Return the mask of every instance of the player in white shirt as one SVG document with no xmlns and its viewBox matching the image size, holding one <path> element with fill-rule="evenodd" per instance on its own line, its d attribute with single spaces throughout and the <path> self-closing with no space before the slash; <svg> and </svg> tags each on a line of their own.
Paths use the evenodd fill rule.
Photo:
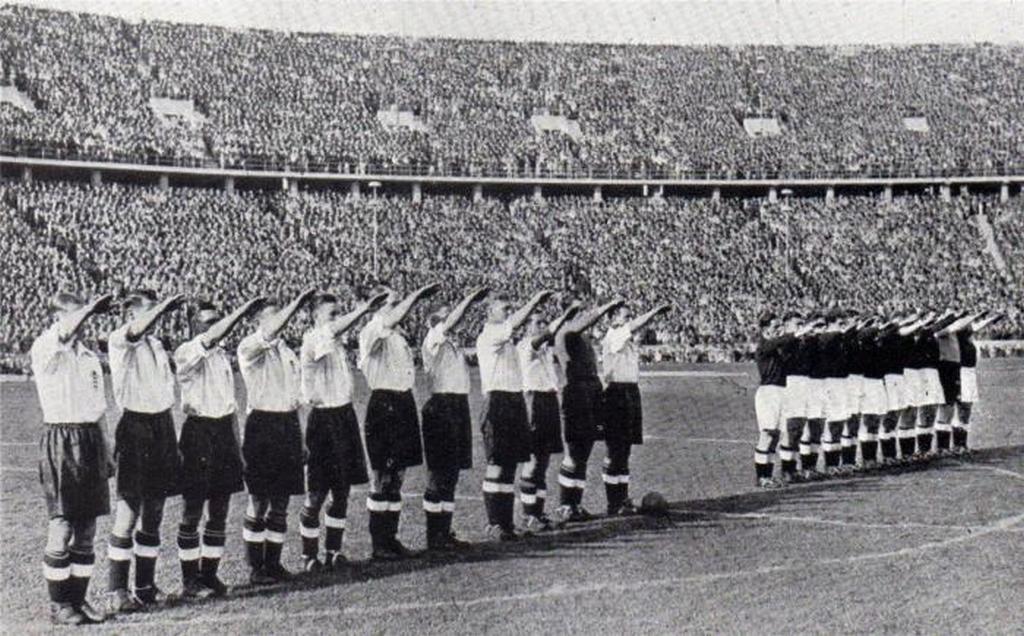
<svg viewBox="0 0 1024 636">
<path fill-rule="evenodd" d="M 486 323 L 475 342 L 484 396 L 484 415 L 481 427 L 487 464 L 483 486 L 483 496 L 488 519 L 487 534 L 503 542 L 518 539 L 514 525 L 515 475 L 518 464 L 529 461 L 531 453 L 530 433 L 518 354 L 513 339 L 513 334 L 539 305 L 551 296 L 551 292 L 543 291 L 534 295 L 524 306 L 512 312 L 508 298 L 502 295 L 492 296 L 489 303 Z"/>
<path fill-rule="evenodd" d="M 352 401 L 353 375 L 350 367 L 345 339 L 350 330 L 363 316 L 379 307 L 386 299 L 386 294 L 381 294 L 360 304 L 351 312 L 343 314 L 338 297 L 332 294 L 321 294 L 314 300 L 312 310 L 314 325 L 304 334 L 300 354 L 302 399 L 310 407 L 305 434 L 308 459 L 306 465 L 306 498 L 300 517 L 304 571 L 316 571 L 325 566 L 328 570 L 340 569 L 345 563 L 342 546 L 351 486 L 365 484 L 369 481 L 359 425 Z M 319 562 L 320 513 L 329 492 L 330 503 L 325 514 L 325 562 Z"/>
<path fill-rule="evenodd" d="M 108 354 L 115 400 L 123 410 L 115 435 L 115 448 L 117 493 L 119 498 L 108 544 L 110 607 L 114 612 L 125 612 L 156 604 L 162 600 L 162 594 L 154 582 L 155 570 L 160 544 L 160 529 L 166 497 L 177 494 L 180 467 L 176 433 L 171 413 L 175 401 L 174 378 L 167 354 L 160 340 L 152 333 L 160 318 L 178 308 L 183 302 L 182 295 L 175 295 L 158 302 L 155 293 L 150 290 L 139 290 L 127 296 L 128 322 L 110 334 L 108 341 Z M 133 593 L 128 592 L 129 569 L 134 555 L 135 575 Z"/>
<path fill-rule="evenodd" d="M 93 544 L 97 517 L 110 513 L 108 480 L 114 471 L 104 432 L 103 421 L 106 409 L 103 375 L 99 357 L 82 343 L 81 332 L 88 318 L 109 310 L 111 295 L 105 295 L 86 302 L 74 294 L 58 292 L 49 303 L 56 321 L 33 342 L 30 352 L 31 366 L 42 411 L 44 428 L 40 442 L 39 474 L 49 519 L 43 569 L 51 601 L 51 621 L 58 626 L 102 622 L 106 617 L 85 600 L 95 561 Z"/>
<path fill-rule="evenodd" d="M 290 496 L 304 494 L 304 479 L 302 434 L 298 417 L 300 398 L 298 358 L 283 340 L 282 332 L 299 308 L 315 294 L 315 289 L 310 287 L 286 306 L 274 299 L 267 300 L 256 315 L 259 325 L 256 331 L 242 339 L 237 350 L 239 368 L 247 390 L 247 410 L 242 447 L 244 462 L 244 480 L 250 497 L 243 525 L 243 538 L 246 544 L 251 584 L 262 585 L 288 580 L 293 576 L 281 563 L 281 555 L 287 529 L 287 515 Z"/>
<path fill-rule="evenodd" d="M 451 529 L 455 503 L 455 492 L 460 470 L 472 468 L 472 427 L 469 406 L 470 375 L 465 353 L 454 332 L 463 320 L 468 309 L 485 298 L 489 290 L 478 287 L 465 296 L 454 308 L 441 307 L 429 316 L 430 328 L 421 346 L 424 369 L 427 375 L 430 396 L 422 409 L 422 433 L 427 475 L 423 503 L 426 519 L 426 536 L 428 549 L 441 551 L 466 547 L 466 543 L 457 539 Z"/>
<path fill-rule="evenodd" d="M 359 333 L 358 366 L 365 376 L 371 392 L 364 423 L 365 442 L 373 477 L 372 490 L 367 501 L 373 559 L 396 560 L 415 556 L 397 538 L 402 504 L 401 489 L 405 469 L 423 464 L 423 456 L 417 410 L 413 390 L 415 375 L 414 359 L 401 325 L 415 304 L 439 290 L 439 285 L 433 284 L 422 287 L 403 299 L 396 291 L 384 286 L 373 289 L 373 296 L 387 292 L 387 302 Z"/>
<path fill-rule="evenodd" d="M 609 515 L 629 515 L 635 513 L 635 508 L 628 495 L 630 475 L 629 464 L 631 446 L 643 444 L 642 409 L 639 387 L 639 348 L 634 337 L 657 316 L 670 311 L 671 305 L 663 304 L 633 319 L 628 305 L 621 305 L 611 313 L 611 328 L 605 333 L 601 348 L 604 387 L 603 402 L 604 438 L 607 450 L 603 473 Z"/>
<path fill-rule="evenodd" d="M 544 511 L 547 494 L 547 473 L 550 462 L 550 455 L 563 452 L 560 412 L 559 393 L 563 380 L 555 355 L 553 343 L 554 335 L 565 321 L 570 319 L 580 310 L 580 305 L 574 302 L 562 315 L 550 323 L 542 312 L 535 311 L 527 322 L 524 335 L 517 345 L 531 436 L 531 458 L 522 470 L 519 483 L 520 498 L 522 504 L 524 528 L 528 533 L 551 530 L 553 523 Z"/>
<path fill-rule="evenodd" d="M 181 390 L 182 409 L 186 417 L 181 429 L 178 445 L 182 459 L 181 488 L 183 507 L 177 538 L 182 577 L 182 597 L 223 596 L 228 590 L 217 574 L 225 543 L 225 530 L 231 495 L 243 490 L 242 459 L 237 435 L 235 386 L 230 357 L 220 343 L 242 319 L 257 309 L 264 299 L 256 297 L 225 316 L 210 302 L 199 301 L 191 320 L 192 338 L 179 346 L 174 353 L 176 374 Z M 207 516 L 200 542 L 199 525 L 205 509 Z"/>
</svg>

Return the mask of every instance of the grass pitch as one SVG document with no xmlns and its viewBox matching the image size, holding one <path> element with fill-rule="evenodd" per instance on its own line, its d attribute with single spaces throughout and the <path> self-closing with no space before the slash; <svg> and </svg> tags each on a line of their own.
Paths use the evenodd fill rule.
<svg viewBox="0 0 1024 636">
<path fill-rule="evenodd" d="M 754 368 L 747 365 L 672 367 L 660 367 L 642 380 L 647 442 L 634 450 L 632 496 L 658 489 L 671 503 L 670 519 L 603 519 L 511 545 L 485 543 L 481 485 L 483 464 L 477 447 L 474 469 L 463 474 L 457 493 L 456 531 L 479 546 L 454 559 L 423 558 L 400 564 L 370 564 L 363 490 L 352 493 L 345 550 L 354 565 L 346 575 L 306 575 L 290 585 L 249 588 L 240 531 L 245 495 L 233 498 L 222 578 L 234 587 L 227 598 L 166 606 L 156 611 L 122 617 L 90 630 L 121 633 L 470 633 L 838 633 L 1020 633 L 1024 626 L 1024 431 L 1018 415 L 1024 411 L 1024 361 L 984 361 L 979 372 L 983 402 L 976 407 L 971 444 L 980 450 L 972 461 L 942 460 L 923 470 L 814 483 L 775 492 L 758 492 L 752 484 Z M 0 383 L 0 479 L 2 483 L 0 624 L 7 633 L 48 632 L 46 593 L 40 565 L 46 518 L 35 469 L 41 416 L 31 382 Z M 174 538 L 181 509 L 178 498 L 167 501 L 157 582 L 168 593 L 181 588 Z M 412 547 L 423 547 L 422 469 L 412 469 L 406 483 L 401 538 Z M 110 516 L 98 520 L 96 573 L 91 592 L 100 601 L 106 586 L 105 549 Z M 584 505 L 602 512 L 605 500 L 599 473 L 604 447 L 596 446 Z M 292 500 L 284 562 L 296 570 L 300 546 L 297 528 L 300 497 Z M 555 465 L 548 474 L 549 494 L 557 498 Z M 360 386 L 356 411 L 363 415 L 367 392 Z M 118 414 L 107 414 L 111 430 Z"/>
</svg>

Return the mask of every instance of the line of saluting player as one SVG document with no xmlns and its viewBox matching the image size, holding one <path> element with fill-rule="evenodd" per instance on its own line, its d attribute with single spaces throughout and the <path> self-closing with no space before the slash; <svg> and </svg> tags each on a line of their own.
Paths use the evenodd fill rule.
<svg viewBox="0 0 1024 636">
<path fill-rule="evenodd" d="M 242 530 L 253 585 L 276 583 L 294 576 L 281 564 L 290 495 L 306 494 L 299 521 L 304 570 L 343 568 L 342 541 L 351 486 L 372 482 L 367 504 L 373 559 L 392 560 L 415 556 L 397 540 L 404 472 L 426 461 L 427 477 L 423 499 L 428 550 L 447 551 L 466 547 L 451 531 L 459 471 L 472 467 L 469 367 L 453 332 L 471 306 L 488 296 L 487 288 L 475 289 L 453 307 L 433 311 L 421 354 L 432 391 L 419 419 L 413 393 L 415 360 L 400 325 L 415 305 L 439 289 L 431 284 L 403 298 L 395 290 L 380 286 L 359 306 L 344 314 L 336 296 L 309 289 L 289 303 L 257 297 L 224 316 L 209 302 L 192 307 L 193 337 L 173 353 L 185 419 L 178 437 L 171 414 L 175 399 L 175 374 L 160 340 L 151 333 L 161 317 L 183 306 L 182 295 L 160 300 L 148 289 L 130 293 L 124 303 L 129 321 L 109 335 L 108 347 L 114 397 L 122 412 L 111 453 L 102 429 L 107 406 L 100 360 L 79 337 L 88 317 L 113 309 L 110 294 L 86 301 L 70 293 L 58 293 L 51 302 L 56 321 L 32 343 L 31 360 L 44 420 L 39 468 L 50 519 L 43 563 L 54 624 L 74 625 L 104 621 L 108 616 L 85 600 L 95 558 L 93 544 L 97 517 L 110 513 L 108 478 L 115 475 L 117 500 L 107 549 L 111 614 L 157 605 L 163 596 L 154 582 L 165 499 L 181 493 L 184 504 L 177 536 L 184 597 L 221 596 L 228 590 L 218 576 L 231 494 L 247 489 L 249 497 Z M 604 440 L 608 450 L 603 472 L 609 515 L 634 513 L 628 494 L 630 446 L 642 443 L 638 350 L 633 336 L 668 305 L 633 318 L 621 299 L 588 310 L 573 302 L 551 323 L 538 308 L 553 294 L 541 291 L 517 310 L 503 296 L 489 295 L 484 328 L 475 342 L 485 403 L 481 426 L 487 465 L 482 488 L 490 536 L 503 541 L 519 539 L 514 522 L 516 470 L 522 463 L 519 490 L 526 532 L 538 532 L 592 517 L 581 505 L 589 456 L 596 440 Z M 235 383 L 228 353 L 218 344 L 247 316 L 259 324 L 237 347 L 238 364 L 248 395 L 242 444 L 237 438 Z M 372 316 L 359 333 L 358 365 L 371 390 L 362 436 L 352 401 L 353 378 L 343 337 L 366 315 Z M 279 335 L 298 310 L 308 303 L 314 321 L 297 357 Z M 564 452 L 559 472 L 560 504 L 555 523 L 544 513 L 549 455 Z M 613 321 L 602 342 L 603 378 L 587 331 L 605 315 Z M 311 407 L 303 436 L 298 409 L 303 403 Z M 320 536 L 324 537 L 325 559 L 320 560 Z"/>
<path fill-rule="evenodd" d="M 916 463 L 952 453 L 961 454 L 967 451 L 971 407 L 978 398 L 974 334 L 1001 319 L 1000 313 L 955 311 L 904 314 L 887 318 L 836 310 L 806 318 L 795 314 L 783 317 L 766 316 L 761 319 L 762 339 L 755 354 L 761 381 L 754 399 L 759 435 L 755 450 L 755 474 L 758 485 L 767 488 L 878 467 Z M 780 478 L 773 477 L 776 450 L 781 461 Z M 819 449 L 823 455 L 824 471 L 819 470 Z"/>
</svg>

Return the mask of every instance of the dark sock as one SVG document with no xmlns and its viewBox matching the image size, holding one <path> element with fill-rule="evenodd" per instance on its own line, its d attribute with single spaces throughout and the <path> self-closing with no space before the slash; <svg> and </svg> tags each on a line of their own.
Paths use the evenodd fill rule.
<svg viewBox="0 0 1024 636">
<path fill-rule="evenodd" d="M 824 451 L 824 464 L 826 468 L 833 467 L 838 467 L 840 459 L 840 451 Z"/>
<path fill-rule="evenodd" d="M 947 430 L 937 430 L 935 434 L 936 446 L 938 450 L 950 450 L 951 435 L 951 431 Z"/>
<path fill-rule="evenodd" d="M 303 557 L 306 559 L 316 559 L 319 552 L 319 537 L 320 533 L 319 522 L 319 512 L 312 508 L 304 507 L 300 514 L 300 531 Z"/>
<path fill-rule="evenodd" d="M 51 602 L 63 604 L 72 602 L 69 583 L 70 579 L 70 556 L 67 551 L 59 554 L 49 553 L 44 553 L 44 573 Z"/>
<path fill-rule="evenodd" d="M 890 459 L 894 459 L 896 456 L 896 438 L 888 438 L 880 440 L 880 444 L 883 458 Z"/>
<path fill-rule="evenodd" d="M 862 457 L 865 462 L 872 462 L 877 461 L 878 442 L 873 440 L 869 441 L 863 441 L 860 443 L 861 447 L 861 453 Z"/>
<path fill-rule="evenodd" d="M 134 537 L 135 541 L 134 551 L 135 555 L 135 582 L 134 587 L 136 591 L 143 590 L 149 590 L 154 587 L 155 569 L 160 543 L 160 538 L 158 534 L 137 530 Z"/>
<path fill-rule="evenodd" d="M 107 553 L 108 563 L 108 591 L 113 592 L 128 589 L 128 583 L 134 542 L 131 537 L 122 537 L 111 534 L 108 539 L 108 549 Z"/>
<path fill-rule="evenodd" d="M 199 573 L 199 560 L 201 555 L 200 540 L 199 535 L 196 528 L 192 526 L 179 526 L 177 537 L 177 544 L 183 582 L 187 582 L 196 579 Z"/>
<path fill-rule="evenodd" d="M 85 600 L 95 561 L 95 555 L 93 551 L 81 552 L 73 548 L 70 552 L 70 569 L 69 588 L 68 592 L 73 605 L 81 605 Z"/>
<path fill-rule="evenodd" d="M 265 545 L 266 541 L 264 520 L 245 516 L 243 523 L 243 536 L 246 547 L 248 564 L 253 571 L 262 568 L 265 563 Z"/>
<path fill-rule="evenodd" d="M 918 452 L 923 454 L 931 451 L 933 436 L 929 431 L 928 433 L 919 433 L 917 436 L 917 442 Z"/>
<path fill-rule="evenodd" d="M 902 457 L 909 457 L 914 454 L 916 445 L 916 438 L 912 437 L 900 437 L 898 441 L 899 445 L 900 453 Z"/>
</svg>

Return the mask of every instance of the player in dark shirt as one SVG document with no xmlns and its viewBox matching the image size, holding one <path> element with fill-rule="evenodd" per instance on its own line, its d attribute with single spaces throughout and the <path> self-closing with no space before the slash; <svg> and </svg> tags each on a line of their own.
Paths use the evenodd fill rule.
<svg viewBox="0 0 1024 636">
<path fill-rule="evenodd" d="M 973 405 L 979 398 L 976 367 L 977 363 L 977 349 L 973 340 L 975 334 L 1004 318 L 1002 314 L 993 312 L 985 313 L 984 315 L 957 334 L 961 358 L 960 395 L 956 405 L 956 419 L 953 424 L 952 437 L 953 451 L 959 454 L 967 452 L 968 448 L 968 433 Z"/>
<path fill-rule="evenodd" d="M 787 332 L 785 323 L 775 316 L 767 315 L 761 318 L 761 339 L 755 352 L 755 356 L 760 378 L 760 384 L 755 395 L 755 411 L 759 433 L 758 441 L 755 447 L 755 473 L 758 486 L 766 488 L 776 488 L 782 483 L 773 479 L 775 449 L 779 441 L 779 427 L 782 420 L 783 403 L 786 380 L 786 361 L 784 357 L 789 349 L 789 343 L 795 339 L 792 333 Z"/>
<path fill-rule="evenodd" d="M 603 424 L 600 411 L 601 407 L 602 386 L 598 372 L 597 357 L 588 332 L 598 320 L 625 303 L 619 299 L 591 309 L 579 312 L 570 320 L 564 322 L 555 337 L 556 354 L 564 368 L 566 379 L 561 406 L 563 427 L 566 449 L 559 471 L 560 503 L 558 514 L 560 523 L 584 521 L 593 517 L 581 506 L 586 480 L 587 464 L 595 441 L 603 439 Z"/>
<path fill-rule="evenodd" d="M 811 340 L 810 335 L 815 321 L 805 319 L 798 315 L 794 314 L 787 317 L 786 331 L 794 336 L 786 340 L 781 346 L 781 358 L 785 382 L 782 417 L 786 424 L 780 432 L 779 456 L 781 463 L 782 478 L 784 482 L 792 481 L 797 475 L 797 446 L 806 423 L 807 394 L 809 389 L 809 377 L 812 350 L 808 345 Z"/>
<path fill-rule="evenodd" d="M 880 328 L 885 322 L 881 317 L 876 317 L 857 333 L 859 365 L 864 377 L 860 403 L 860 426 L 857 437 L 861 451 L 862 466 L 867 469 L 873 468 L 877 463 L 878 440 L 879 428 L 887 410 L 887 399 L 884 380 L 888 365 L 882 345 L 883 333 Z"/>
</svg>

